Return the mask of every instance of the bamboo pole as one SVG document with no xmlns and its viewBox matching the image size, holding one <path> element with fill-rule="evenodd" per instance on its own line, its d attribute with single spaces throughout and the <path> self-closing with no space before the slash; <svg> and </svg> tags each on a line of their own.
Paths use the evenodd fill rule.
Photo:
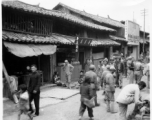
<svg viewBox="0 0 152 120">
<path fill-rule="evenodd" d="M 13 97 L 15 103 L 18 103 L 18 99 L 16 95 L 12 93 L 14 92 L 12 91 L 10 81 L 10 76 L 9 76 L 5 67 L 4 62 L 3 65 L 3 69 L 4 75 L 8 83 L 9 88 Z"/>
</svg>

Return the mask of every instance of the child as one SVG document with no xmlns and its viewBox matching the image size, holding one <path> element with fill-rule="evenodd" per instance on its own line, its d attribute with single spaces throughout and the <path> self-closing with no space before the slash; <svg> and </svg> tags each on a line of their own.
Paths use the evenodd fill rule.
<svg viewBox="0 0 152 120">
<path fill-rule="evenodd" d="M 84 71 L 82 69 L 80 72 L 80 77 L 78 81 L 79 84 L 81 85 L 83 83 L 84 79 Z"/>
<path fill-rule="evenodd" d="M 87 107 L 88 113 L 89 116 L 91 120 L 93 120 L 93 109 L 86 106 L 84 103 L 85 99 L 86 99 L 90 100 L 93 96 L 92 95 L 92 88 L 90 86 L 90 78 L 89 77 L 85 77 L 85 79 L 81 85 L 80 89 L 81 101 L 81 105 L 79 111 L 79 120 L 81 120 L 82 117 L 85 111 L 86 107 Z"/>
<path fill-rule="evenodd" d="M 30 113 L 28 112 L 29 108 L 29 96 L 27 90 L 27 88 L 25 84 L 21 84 L 23 85 L 20 85 L 19 89 L 20 87 L 20 91 L 18 92 L 19 94 L 19 101 L 18 106 L 19 104 L 19 109 L 18 120 L 20 120 L 21 114 L 23 113 L 27 115 L 28 115 L 28 116 L 30 119 L 31 120 L 33 119 Z"/>
</svg>

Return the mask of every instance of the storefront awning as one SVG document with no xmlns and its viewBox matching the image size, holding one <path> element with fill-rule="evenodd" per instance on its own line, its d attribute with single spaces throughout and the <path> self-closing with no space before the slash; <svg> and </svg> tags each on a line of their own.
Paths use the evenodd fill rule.
<svg viewBox="0 0 152 120">
<path fill-rule="evenodd" d="M 56 51 L 56 45 L 42 45 L 26 44 L 20 44 L 16 43 L 4 42 L 5 47 L 9 50 L 8 51 L 15 55 L 19 57 L 23 57 L 21 58 L 26 57 L 37 56 L 42 54 L 46 55 L 50 55 L 55 53 Z"/>
<path fill-rule="evenodd" d="M 111 35 L 109 36 L 112 40 L 119 41 L 128 42 L 126 39 L 121 37 Z"/>
<path fill-rule="evenodd" d="M 138 43 L 134 42 L 131 42 L 131 41 L 127 43 L 127 45 L 132 46 L 138 46 L 139 45 L 139 41 Z"/>
<path fill-rule="evenodd" d="M 99 40 L 94 39 L 91 44 L 93 46 L 119 46 L 121 44 L 117 42 L 109 39 L 97 39 Z"/>
</svg>

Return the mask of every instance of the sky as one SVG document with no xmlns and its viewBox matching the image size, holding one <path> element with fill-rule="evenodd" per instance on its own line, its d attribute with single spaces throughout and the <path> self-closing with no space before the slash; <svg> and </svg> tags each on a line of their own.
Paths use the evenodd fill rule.
<svg viewBox="0 0 152 120">
<path fill-rule="evenodd" d="M 150 0 L 19 0 L 33 5 L 38 5 L 39 3 L 39 6 L 48 9 L 53 9 L 58 3 L 62 3 L 67 5 L 71 7 L 82 11 L 84 10 L 85 12 L 104 17 L 105 17 L 107 18 L 108 14 L 111 19 L 112 19 L 120 21 L 123 20 L 129 20 L 133 21 L 133 20 L 141 26 L 141 30 L 144 30 L 144 19 L 142 10 L 146 9 L 145 26 L 145 30 L 146 32 L 150 32 L 150 11 Z"/>
</svg>

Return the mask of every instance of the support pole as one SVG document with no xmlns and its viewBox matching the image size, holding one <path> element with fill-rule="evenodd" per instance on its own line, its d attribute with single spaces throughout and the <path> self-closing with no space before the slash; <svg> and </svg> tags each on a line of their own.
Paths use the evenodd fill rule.
<svg viewBox="0 0 152 120">
<path fill-rule="evenodd" d="M 3 64 L 3 69 L 4 75 L 6 79 L 11 93 L 13 97 L 15 103 L 18 103 L 18 99 L 16 95 L 12 93 L 15 91 L 12 91 L 12 88 L 10 82 L 10 76 L 9 76 L 5 67 L 4 62 Z M 3 62 L 3 61 L 2 60 L 2 62 Z"/>
</svg>

